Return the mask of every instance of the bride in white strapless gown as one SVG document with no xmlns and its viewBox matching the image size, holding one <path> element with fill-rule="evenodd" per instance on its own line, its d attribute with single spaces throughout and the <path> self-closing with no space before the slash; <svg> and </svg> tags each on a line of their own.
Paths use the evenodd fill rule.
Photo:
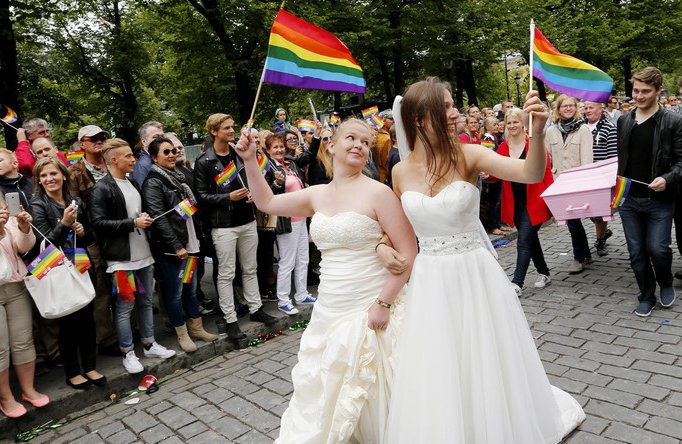
<svg viewBox="0 0 682 444">
<path fill-rule="evenodd" d="M 265 213 L 286 216 L 313 216 L 310 232 L 322 254 L 320 283 L 310 322 L 301 339 L 297 363 L 292 372 L 294 391 L 288 408 L 283 415 L 277 444 L 304 444 L 348 443 L 381 444 L 384 436 L 389 404 L 397 335 L 403 313 L 403 303 L 401 298 L 416 251 L 415 236 L 395 194 L 386 186 L 362 175 L 362 169 L 368 158 L 372 134 L 367 123 L 352 118 L 342 123 L 336 131 L 328 148 L 333 153 L 334 163 L 333 179 L 330 184 L 311 187 L 297 192 L 273 196 L 261 173 L 255 158 L 255 144 L 250 138 L 250 132 L 243 131 L 236 150 L 244 159 L 251 193 L 258 208 Z M 405 260 L 406 266 L 403 272 L 398 274 L 389 273 L 379 261 L 376 251 L 385 232 Z"/>
<path fill-rule="evenodd" d="M 569 394 L 550 386 L 521 306 L 504 271 L 481 240 L 479 216 L 479 191 L 472 183 L 480 171 L 488 171 L 500 178 L 510 177 L 519 182 L 533 182 L 545 170 L 542 131 L 547 115 L 537 99 L 531 94 L 525 108 L 537 112 L 534 137 L 526 162 L 504 158 L 484 148 L 472 145 L 452 145 L 452 135 L 431 129 L 447 126 L 452 132 L 457 115 L 447 86 L 434 78 L 411 86 L 402 101 L 402 110 L 394 105 L 396 123 L 416 122 L 410 129 L 406 124 L 404 138 L 415 150 L 393 169 L 394 188 L 401 196 L 403 208 L 417 235 L 420 249 L 412 269 L 398 353 L 385 442 L 391 444 L 526 444 L 557 443 L 586 418 L 581 407 Z M 452 150 L 459 156 L 442 171 L 437 170 L 439 161 L 447 164 Z M 431 198 L 432 183 L 441 184 L 449 178 Z M 427 151 L 436 158 L 429 167 Z M 443 107 L 436 106 L 439 97 L 444 97 Z"/>
</svg>

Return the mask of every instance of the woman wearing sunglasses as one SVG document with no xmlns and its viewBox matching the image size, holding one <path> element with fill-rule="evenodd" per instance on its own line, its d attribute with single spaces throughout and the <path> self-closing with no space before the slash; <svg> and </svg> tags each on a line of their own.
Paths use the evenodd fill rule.
<svg viewBox="0 0 682 444">
<path fill-rule="evenodd" d="M 153 140 L 147 148 L 153 162 L 152 168 L 144 183 L 142 191 L 144 210 L 155 219 L 151 229 L 151 247 L 157 269 L 162 279 L 161 288 L 169 318 L 175 329 L 180 347 L 187 353 L 195 351 L 197 347 L 193 340 L 215 341 L 218 337 L 204 330 L 196 296 L 196 279 L 193 272 L 189 273 L 188 282 L 183 283 L 179 277 L 190 256 L 198 257 L 200 247 L 197 230 L 192 216 L 180 211 L 172 211 L 187 198 L 192 205 L 196 205 L 196 199 L 183 174 L 176 170 L 177 151 L 170 139 L 163 137 Z M 185 324 L 185 313 L 188 320 Z"/>
<path fill-rule="evenodd" d="M 328 184 L 332 178 L 327 172 L 332 170 L 331 159 L 328 151 L 328 147 L 331 141 L 332 131 L 329 127 L 324 129 L 316 128 L 312 142 L 310 147 L 310 151 L 315 153 L 315 159 L 309 165 L 307 174 L 309 186 L 324 184 Z"/>
</svg>

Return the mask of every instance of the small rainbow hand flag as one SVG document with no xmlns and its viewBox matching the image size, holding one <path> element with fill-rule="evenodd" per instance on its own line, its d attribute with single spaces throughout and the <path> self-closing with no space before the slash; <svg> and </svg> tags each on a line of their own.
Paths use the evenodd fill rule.
<svg viewBox="0 0 682 444">
<path fill-rule="evenodd" d="M 17 114 L 9 107 L 5 105 L 3 105 L 7 110 L 7 112 L 5 116 L 1 118 L 0 119 L 3 122 L 8 124 L 16 122 L 18 118 Z"/>
<path fill-rule="evenodd" d="M 372 125 L 378 130 L 382 128 L 384 125 L 383 119 L 380 117 L 378 113 L 376 113 L 371 115 L 371 117 L 367 118 L 368 122 Z"/>
<path fill-rule="evenodd" d="M 622 205 L 629 192 L 632 181 L 631 179 L 622 176 L 618 176 L 616 186 L 614 192 L 613 198 L 611 204 L 611 208 L 615 209 Z"/>
<path fill-rule="evenodd" d="M 178 281 L 183 284 L 187 284 L 192 282 L 193 275 L 195 271 L 197 264 L 197 256 L 188 256 L 188 258 L 181 263 L 180 272 L 178 276 Z"/>
<path fill-rule="evenodd" d="M 222 172 L 215 176 L 215 181 L 219 188 L 225 188 L 237 177 L 238 173 L 236 166 L 232 160 L 225 168 Z"/>
<path fill-rule="evenodd" d="M 74 256 L 74 264 L 77 270 L 82 274 L 86 272 L 87 270 L 91 268 L 91 263 L 88 254 L 84 248 L 76 248 Z"/>
<path fill-rule="evenodd" d="M 334 125 L 338 125 L 340 122 L 340 116 L 333 114 L 330 118 L 332 124 Z"/>
<path fill-rule="evenodd" d="M 328 120 L 325 119 L 323 126 L 324 129 L 329 129 L 331 128 Z"/>
<path fill-rule="evenodd" d="M 255 122 L 255 118 L 250 118 L 247 122 L 246 126 L 248 127 L 246 128 L 252 128 L 254 126 Z"/>
<path fill-rule="evenodd" d="M 125 302 L 130 302 L 135 300 L 135 293 L 137 290 L 136 279 L 133 271 L 120 270 L 113 272 L 113 280 L 112 293 L 120 295 L 122 300 Z"/>
<path fill-rule="evenodd" d="M 316 125 L 315 121 L 302 119 L 297 120 L 297 126 L 299 131 L 301 132 L 305 131 L 310 132 L 314 132 Z"/>
<path fill-rule="evenodd" d="M 66 155 L 69 165 L 71 165 L 80 160 L 84 156 L 84 152 L 80 150 L 76 151 L 68 151 Z"/>
<path fill-rule="evenodd" d="M 362 114 L 364 119 L 367 119 L 371 117 L 372 115 L 377 114 L 378 114 L 378 106 L 375 106 L 362 110 Z"/>
<path fill-rule="evenodd" d="M 490 149 L 494 149 L 495 147 L 495 142 L 489 139 L 484 139 L 481 141 L 481 145 L 485 147 Z"/>
<path fill-rule="evenodd" d="M 268 157 L 264 154 L 258 156 L 257 160 L 262 173 L 264 176 L 267 172 L 269 167 L 270 167 L 270 163 Z"/>
<path fill-rule="evenodd" d="M 185 198 L 185 199 L 176 205 L 174 209 L 184 220 L 188 220 L 191 216 L 197 212 L 197 208 L 193 205 L 189 198 Z"/>
<path fill-rule="evenodd" d="M 54 245 L 50 244 L 27 266 L 27 270 L 33 274 L 36 278 L 40 280 L 47 275 L 49 271 L 58 265 L 65 257 L 62 251 L 56 248 Z"/>
</svg>

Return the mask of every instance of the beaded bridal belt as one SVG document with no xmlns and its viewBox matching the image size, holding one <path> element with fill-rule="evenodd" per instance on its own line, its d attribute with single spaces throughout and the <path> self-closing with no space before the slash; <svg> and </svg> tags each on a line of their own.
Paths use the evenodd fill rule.
<svg viewBox="0 0 682 444">
<path fill-rule="evenodd" d="M 450 255 L 457 254 L 473 250 L 482 246 L 479 231 L 476 230 L 444 236 L 426 237 L 421 237 L 417 240 L 419 241 L 420 254 L 429 255 Z"/>
</svg>

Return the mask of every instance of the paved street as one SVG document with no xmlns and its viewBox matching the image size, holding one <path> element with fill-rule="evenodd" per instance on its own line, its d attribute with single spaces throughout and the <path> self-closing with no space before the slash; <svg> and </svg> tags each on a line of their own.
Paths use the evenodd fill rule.
<svg viewBox="0 0 682 444">
<path fill-rule="evenodd" d="M 682 437 L 682 303 L 668 310 L 656 309 L 648 319 L 634 317 L 636 286 L 630 269 L 620 222 L 612 223 L 614 234 L 608 245 L 609 255 L 595 260 L 582 275 L 570 276 L 564 272 L 572 259 L 570 239 L 566 227 L 548 226 L 541 231 L 541 239 L 552 274 L 552 284 L 541 290 L 531 288 L 536 276 L 532 265 L 521 301 L 547 371 L 553 384 L 575 395 L 587 413 L 586 423 L 564 441 L 570 444 L 593 443 L 679 443 Z M 100 403 L 63 427 L 42 435 L 32 442 L 115 443 L 143 442 L 148 443 L 214 443 L 218 442 L 253 443 L 271 443 L 278 433 L 279 421 L 291 394 L 290 371 L 295 362 L 301 330 L 285 332 L 280 336 L 248 350 L 225 353 L 186 370 L 179 370 L 162 384 L 158 393 L 141 395 L 138 405 Z M 499 249 L 500 262 L 510 275 L 513 270 L 516 245 L 514 241 Z M 590 221 L 584 221 L 591 243 L 595 232 Z M 681 269 L 682 262 L 676 252 L 675 269 Z"/>
</svg>

